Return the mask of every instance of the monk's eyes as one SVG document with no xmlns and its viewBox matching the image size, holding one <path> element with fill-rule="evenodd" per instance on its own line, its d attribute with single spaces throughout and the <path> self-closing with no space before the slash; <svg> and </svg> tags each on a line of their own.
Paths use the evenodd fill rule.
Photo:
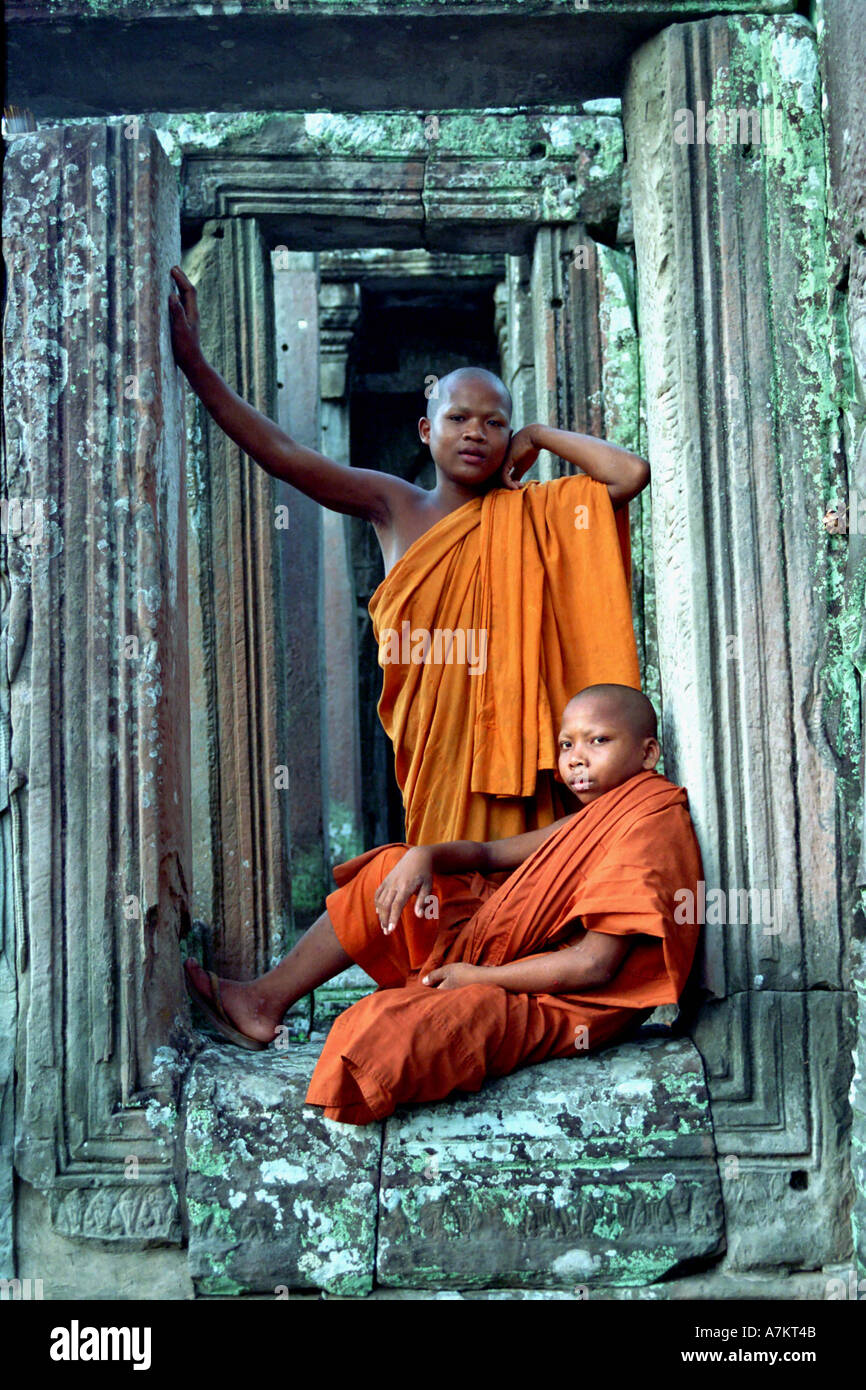
<svg viewBox="0 0 866 1390">
<path fill-rule="evenodd" d="M 609 741 L 608 737 L 602 736 L 597 736 L 593 738 L 592 742 L 597 743 L 605 743 Z"/>
<path fill-rule="evenodd" d="M 467 417 L 457 414 L 449 414 L 447 418 L 458 423 L 462 421 Z M 494 425 L 501 429 L 507 428 L 503 421 L 493 419 L 486 423 Z"/>
</svg>

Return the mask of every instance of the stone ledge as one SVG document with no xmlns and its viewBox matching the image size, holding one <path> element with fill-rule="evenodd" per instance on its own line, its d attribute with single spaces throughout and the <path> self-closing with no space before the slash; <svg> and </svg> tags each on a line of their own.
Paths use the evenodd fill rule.
<svg viewBox="0 0 866 1390">
<path fill-rule="evenodd" d="M 308 1293 L 292 1295 L 290 1301 L 524 1301 L 587 1301 L 593 1303 L 612 1301 L 642 1302 L 713 1301 L 761 1302 L 768 1301 L 856 1301 L 863 1296 L 858 1290 L 858 1274 L 853 1264 L 811 1271 L 758 1275 L 715 1269 L 703 1274 L 674 1278 L 650 1285 L 618 1287 L 594 1286 L 581 1295 L 569 1290 L 540 1287 L 516 1289 L 504 1288 L 458 1291 L 454 1290 L 438 1291 L 420 1288 L 376 1289 L 362 1300 L 350 1300 L 336 1295 Z M 261 1295 L 241 1296 L 241 1301 L 274 1301 Z"/>
<path fill-rule="evenodd" d="M 690 1040 L 651 1037 L 580 1058 L 558 1059 L 488 1083 L 476 1095 L 460 1095 L 434 1106 L 403 1106 L 383 1124 L 358 1127 L 329 1121 L 302 1100 L 322 1043 L 320 1038 L 282 1053 L 249 1054 L 211 1046 L 193 1062 L 186 1091 L 186 1138 L 190 1270 L 198 1295 L 301 1293 L 317 1289 L 336 1296 L 365 1296 L 378 1283 L 396 1289 L 462 1290 L 544 1284 L 573 1297 L 575 1286 L 651 1284 L 685 1260 L 715 1257 L 725 1243 L 722 1202 L 701 1059 Z"/>
</svg>

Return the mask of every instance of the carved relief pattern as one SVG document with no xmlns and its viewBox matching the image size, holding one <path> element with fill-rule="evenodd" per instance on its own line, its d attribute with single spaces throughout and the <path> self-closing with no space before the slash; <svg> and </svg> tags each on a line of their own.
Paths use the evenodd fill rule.
<svg viewBox="0 0 866 1390">
<path fill-rule="evenodd" d="M 11 598 L 6 613 L 8 696 L 22 891 L 15 896 L 20 981 L 16 1166 L 29 1181 L 49 1188 L 59 1174 L 109 1182 L 128 1155 L 149 1163 L 159 1181 L 162 1155 L 138 1105 L 150 1087 L 153 1056 L 184 1007 L 177 941 L 187 926 L 190 850 L 185 828 L 189 760 L 186 661 L 186 545 L 181 404 L 167 321 L 168 267 L 179 259 L 176 179 L 153 132 L 112 124 L 47 128 L 10 141 L 5 168 L 7 300 L 5 411 L 8 492 L 35 504 L 42 536 L 10 547 Z"/>
</svg>

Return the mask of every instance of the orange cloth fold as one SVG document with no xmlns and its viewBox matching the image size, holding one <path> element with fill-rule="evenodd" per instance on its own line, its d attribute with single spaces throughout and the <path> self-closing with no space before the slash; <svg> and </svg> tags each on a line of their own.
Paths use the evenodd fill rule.
<svg viewBox="0 0 866 1390">
<path fill-rule="evenodd" d="M 456 1090 L 477 1091 L 486 1077 L 506 1074 L 523 1065 L 602 1046 L 636 1026 L 657 1005 L 676 1002 L 686 984 L 700 927 L 674 923 L 675 893 L 684 888 L 696 893 L 702 865 L 684 790 L 654 772 L 643 772 L 571 816 L 499 887 L 479 875 L 434 875 L 433 890 L 440 906 L 437 923 L 417 918 L 410 901 L 391 936 L 382 934 L 373 902 L 377 887 L 402 856 L 406 846 L 392 845 L 364 854 L 334 870 L 341 887 L 327 899 L 328 912 L 343 949 L 371 975 L 380 988 L 348 1008 L 332 1026 L 310 1082 L 306 1103 L 323 1106 L 328 1118 L 364 1124 L 388 1116 L 399 1102 L 439 1100 Z M 458 961 L 493 967 L 571 945 L 591 930 L 633 937 L 632 947 L 614 978 L 607 985 L 563 995 L 516 993 L 488 981 L 445 991 L 419 983 L 435 966 Z"/>
<path fill-rule="evenodd" d="M 641 687 L 630 605 L 627 509 L 615 515 L 605 486 L 582 474 L 514 490 L 498 489 L 468 503 L 436 524 L 408 549 L 372 596 L 369 607 L 384 674 L 378 712 L 395 751 L 395 771 L 404 799 L 407 842 L 421 844 L 459 838 L 496 839 L 550 823 L 563 813 L 564 803 L 555 782 L 557 722 L 568 699 L 589 683 L 609 682 Z"/>
</svg>

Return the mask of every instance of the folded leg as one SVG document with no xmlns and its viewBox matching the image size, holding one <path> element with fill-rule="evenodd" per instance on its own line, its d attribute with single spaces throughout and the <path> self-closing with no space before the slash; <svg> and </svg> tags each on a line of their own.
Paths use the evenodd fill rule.
<svg viewBox="0 0 866 1390">
<path fill-rule="evenodd" d="M 358 1124 L 384 1119 L 399 1103 L 441 1100 L 456 1090 L 476 1092 L 487 1077 L 502 1076 L 531 1063 L 599 1048 L 629 1030 L 651 1012 L 574 1003 L 563 996 L 517 994 L 494 985 L 474 984 L 447 991 L 413 983 L 379 991 L 355 1003 L 334 1022 L 311 1080 L 305 1102 L 323 1107 L 327 1118 Z"/>
</svg>

